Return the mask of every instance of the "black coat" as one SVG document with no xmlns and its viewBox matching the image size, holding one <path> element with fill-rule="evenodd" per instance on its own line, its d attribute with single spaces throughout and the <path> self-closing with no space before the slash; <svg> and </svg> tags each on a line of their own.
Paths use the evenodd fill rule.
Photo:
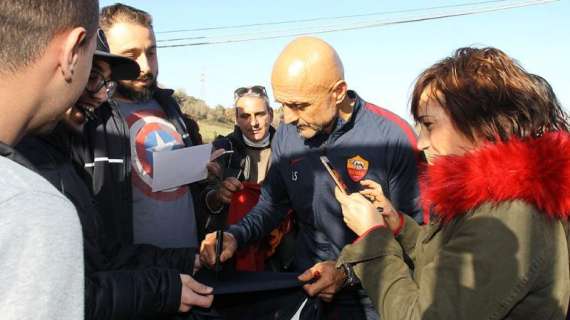
<svg viewBox="0 0 570 320">
<path fill-rule="evenodd" d="M 181 285 L 179 273 L 192 274 L 196 249 L 160 249 L 151 245 L 120 245 L 105 237 L 105 231 L 100 222 L 100 215 L 94 199 L 72 160 L 70 134 L 61 125 L 51 135 L 43 137 L 26 137 L 16 148 L 36 167 L 36 171 L 62 192 L 76 207 L 82 226 L 86 277 L 85 290 L 85 319 L 138 319 L 148 317 L 156 319 L 160 315 L 176 314 L 180 303 Z"/>
</svg>

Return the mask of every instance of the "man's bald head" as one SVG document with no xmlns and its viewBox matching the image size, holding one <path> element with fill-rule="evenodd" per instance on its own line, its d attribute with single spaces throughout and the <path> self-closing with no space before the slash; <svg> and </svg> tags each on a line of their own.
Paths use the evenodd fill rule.
<svg viewBox="0 0 570 320">
<path fill-rule="evenodd" d="M 327 43 L 320 39 L 311 37 L 302 37 L 296 39 L 287 45 L 275 62 L 272 73 L 272 84 L 275 100 L 284 106 L 284 122 L 295 124 L 299 133 L 303 138 L 308 139 L 320 132 L 328 132 L 339 113 L 340 105 L 345 102 L 347 86 L 344 80 L 344 72 L 342 63 L 336 51 Z"/>
<path fill-rule="evenodd" d="M 344 71 L 342 63 L 336 51 L 327 43 L 320 39 L 312 37 L 301 37 L 292 41 L 286 46 L 277 59 L 274 65 L 272 75 L 272 84 L 274 88 L 277 87 L 286 90 L 290 89 L 311 88 L 318 91 L 324 88 L 329 89 L 337 82 L 344 79 Z"/>
</svg>

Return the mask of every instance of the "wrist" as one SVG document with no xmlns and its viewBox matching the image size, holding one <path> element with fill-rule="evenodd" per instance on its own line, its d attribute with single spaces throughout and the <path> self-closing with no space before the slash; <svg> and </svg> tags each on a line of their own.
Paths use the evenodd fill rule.
<svg viewBox="0 0 570 320">
<path fill-rule="evenodd" d="M 397 218 L 398 222 L 397 223 L 397 227 L 394 229 L 392 229 L 394 236 L 398 236 L 401 232 L 404 227 L 405 221 L 404 215 L 402 212 L 398 212 L 397 214 Z"/>
<path fill-rule="evenodd" d="M 222 211 L 223 207 L 223 204 L 219 200 L 217 196 L 217 191 L 215 190 L 211 190 L 207 192 L 206 197 L 206 206 L 210 213 L 214 214 L 218 214 Z"/>
<path fill-rule="evenodd" d="M 353 268 L 351 264 L 342 263 L 338 268 L 338 270 L 342 273 L 343 279 L 343 280 L 342 288 L 350 288 L 355 286 L 359 284 L 360 282 L 353 270 Z"/>
</svg>

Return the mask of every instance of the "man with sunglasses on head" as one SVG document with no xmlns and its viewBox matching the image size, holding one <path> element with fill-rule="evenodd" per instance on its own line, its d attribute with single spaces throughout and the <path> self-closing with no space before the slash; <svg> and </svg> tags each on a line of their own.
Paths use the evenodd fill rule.
<svg viewBox="0 0 570 320">
<path fill-rule="evenodd" d="M 147 12 L 119 3 L 101 9 L 100 24 L 106 35 L 111 53 L 136 60 L 140 68 L 138 78 L 131 80 L 119 80 L 116 95 L 116 104 L 105 104 L 97 110 L 97 119 L 85 125 L 85 133 L 89 152 L 84 159 L 84 164 L 96 198 L 102 207 L 103 221 L 110 237 L 124 244 L 151 244 L 164 248 L 176 248 L 197 247 L 200 230 L 195 213 L 206 212 L 194 206 L 204 201 L 200 199 L 204 186 L 196 183 L 156 192 L 152 190 L 153 172 L 153 153 L 172 150 L 196 145 L 198 136 L 189 131 L 185 124 L 180 108 L 172 95 L 174 91 L 157 88 L 158 66 L 157 51 L 151 16 Z"/>
<path fill-rule="evenodd" d="M 235 121 L 235 127 L 233 132 L 224 137 L 218 137 L 213 143 L 215 149 L 225 151 L 216 161 L 219 166 L 219 176 L 211 180 L 206 196 L 206 205 L 211 214 L 206 227 L 207 231 L 219 230 L 241 219 L 258 201 L 260 186 L 269 170 L 271 154 L 271 142 L 276 130 L 272 127 L 273 113 L 265 87 L 258 85 L 249 87 L 240 87 L 234 91 Z M 274 271 L 285 271 L 291 265 L 294 247 L 293 234 L 289 233 L 292 225 L 290 219 L 273 231 L 271 235 L 259 243 L 253 244 L 239 253 L 235 262 L 237 270 L 250 271 L 262 271 L 266 269 Z M 243 201 L 231 203 L 237 192 Z"/>
<path fill-rule="evenodd" d="M 128 245 L 112 244 L 105 237 L 105 228 L 100 223 L 100 214 L 89 188 L 81 176 L 84 171 L 73 158 L 80 157 L 82 145 L 82 131 L 87 119 L 95 119 L 98 106 L 104 103 L 113 103 L 111 99 L 116 87 L 116 81 L 124 79 L 135 79 L 139 73 L 139 67 L 133 60 L 110 54 L 103 32 L 99 29 L 97 47 L 93 59 L 93 64 L 87 85 L 79 99 L 65 114 L 62 120 L 50 134 L 25 137 L 17 148 L 35 167 L 38 173 L 51 183 L 75 205 L 82 225 L 85 262 L 85 319 L 131 319 L 143 317 L 168 318 L 180 311 L 185 312 L 195 305 L 206 307 L 210 305 L 213 297 L 210 289 L 193 280 L 191 276 L 195 268 L 195 249 L 162 249 L 149 245 Z"/>
</svg>

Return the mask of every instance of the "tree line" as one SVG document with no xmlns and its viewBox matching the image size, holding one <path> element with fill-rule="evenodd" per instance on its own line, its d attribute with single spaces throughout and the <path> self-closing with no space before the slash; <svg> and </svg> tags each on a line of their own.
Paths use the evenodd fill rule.
<svg viewBox="0 0 570 320">
<path fill-rule="evenodd" d="M 209 106 L 204 100 L 188 95 L 184 89 L 177 89 L 173 96 L 180 106 L 182 111 L 197 121 L 202 121 L 217 122 L 221 124 L 233 125 L 235 118 L 235 110 L 233 106 L 225 107 L 221 105 Z M 280 122 L 282 112 L 282 108 L 274 109 L 274 119 L 273 124 L 275 128 Z"/>
</svg>

